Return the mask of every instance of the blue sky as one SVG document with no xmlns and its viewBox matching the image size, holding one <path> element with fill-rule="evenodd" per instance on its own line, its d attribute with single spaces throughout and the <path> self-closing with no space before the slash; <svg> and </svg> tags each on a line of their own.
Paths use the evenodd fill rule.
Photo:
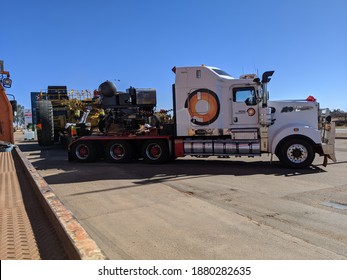
<svg viewBox="0 0 347 280">
<path fill-rule="evenodd" d="M 157 89 L 158 109 L 172 109 L 171 86 L 175 78 L 170 69 L 174 66 L 193 66 L 202 64 L 219 67 L 236 77 L 244 73 L 261 73 L 267 70 L 276 70 L 268 89 L 271 99 L 304 99 L 310 95 L 316 96 L 322 107 L 347 110 L 347 0 L 292 0 L 288 1 L 264 0 L 237 1 L 233 0 L 180 0 L 173 1 L 143 0 L 12 0 L 1 4 L 2 27 L 0 41 L 0 59 L 5 61 L 5 68 L 11 72 L 13 86 L 7 92 L 15 95 L 19 103 L 30 109 L 30 92 L 46 89 L 48 85 L 65 85 L 70 89 L 96 89 L 104 80 L 116 80 L 118 90 L 124 90 L 130 86 L 139 87 L 152 87 Z"/>
</svg>

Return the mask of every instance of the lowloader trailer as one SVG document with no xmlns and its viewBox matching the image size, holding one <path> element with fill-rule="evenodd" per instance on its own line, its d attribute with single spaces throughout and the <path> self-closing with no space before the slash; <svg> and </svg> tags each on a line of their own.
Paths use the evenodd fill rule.
<svg viewBox="0 0 347 280">
<path fill-rule="evenodd" d="M 173 86 L 173 124 L 160 123 L 153 112 L 156 102 L 155 90 L 146 93 L 140 97 L 133 87 L 125 93 L 117 93 L 112 82 L 104 82 L 99 88 L 100 102 L 106 104 L 110 111 L 108 120 L 102 124 L 102 128 L 116 126 L 117 130 L 104 129 L 99 133 L 90 133 L 74 134 L 68 148 L 69 160 L 77 160 L 81 162 L 90 162 L 99 157 L 103 157 L 112 162 L 129 162 L 136 158 L 140 158 L 149 163 L 162 163 L 175 158 L 187 156 L 203 157 L 214 156 L 222 157 L 241 156 L 253 157 L 265 154 L 276 155 L 283 164 L 291 168 L 305 168 L 313 162 L 316 153 L 324 157 L 324 165 L 326 166 L 328 158 L 335 162 L 335 124 L 331 120 L 328 109 L 322 110 L 314 97 L 310 96 L 304 100 L 270 101 L 267 86 L 274 71 L 268 71 L 263 74 L 261 80 L 254 74 L 248 74 L 235 78 L 219 68 L 201 65 L 196 67 L 176 67 L 172 69 L 176 77 Z"/>
</svg>

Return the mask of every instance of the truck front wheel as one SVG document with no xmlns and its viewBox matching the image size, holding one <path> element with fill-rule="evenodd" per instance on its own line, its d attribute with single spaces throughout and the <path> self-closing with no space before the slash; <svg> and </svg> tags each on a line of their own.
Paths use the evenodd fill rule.
<svg viewBox="0 0 347 280">
<path fill-rule="evenodd" d="M 315 157 L 315 153 L 313 148 L 311 144 L 307 141 L 303 139 L 288 139 L 280 146 L 279 157 L 282 163 L 291 168 L 304 168 L 310 165 L 313 161 Z"/>
<path fill-rule="evenodd" d="M 163 163 L 169 160 L 169 151 L 167 143 L 164 142 L 166 141 L 158 140 L 149 140 L 144 143 L 144 144 L 142 148 L 142 155 L 145 162 L 150 163 Z"/>
</svg>

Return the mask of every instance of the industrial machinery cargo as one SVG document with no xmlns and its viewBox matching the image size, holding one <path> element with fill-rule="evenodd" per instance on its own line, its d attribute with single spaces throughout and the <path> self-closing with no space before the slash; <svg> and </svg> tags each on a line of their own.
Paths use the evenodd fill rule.
<svg viewBox="0 0 347 280">
<path fill-rule="evenodd" d="M 44 146 L 52 145 L 57 142 L 68 142 L 68 130 L 71 123 L 79 122 L 83 117 L 83 112 L 88 112 L 88 119 L 85 115 L 84 123 L 88 123 L 89 126 L 97 126 L 99 115 L 103 113 L 103 112 L 99 110 L 93 100 L 93 94 L 86 90 L 78 91 L 72 90 L 68 91 L 66 86 L 48 86 L 47 91 L 40 91 L 40 93 L 35 96 L 37 100 L 31 105 L 36 117 L 35 119 L 37 131 L 37 136 L 39 145 Z"/>
</svg>

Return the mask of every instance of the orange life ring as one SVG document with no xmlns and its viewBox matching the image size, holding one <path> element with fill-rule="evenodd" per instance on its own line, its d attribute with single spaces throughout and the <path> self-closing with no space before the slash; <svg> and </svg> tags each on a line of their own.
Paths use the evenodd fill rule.
<svg viewBox="0 0 347 280">
<path fill-rule="evenodd" d="M 190 93 L 185 103 L 185 108 L 187 108 L 189 113 L 191 117 L 191 122 L 198 125 L 208 125 L 214 122 L 218 118 L 220 111 L 220 105 L 218 97 L 214 92 L 208 89 L 199 89 Z M 197 105 L 200 100 L 205 100 L 208 104 L 208 108 L 207 112 L 198 112 L 196 108 Z M 195 119 L 199 117 L 199 120 Z"/>
</svg>

